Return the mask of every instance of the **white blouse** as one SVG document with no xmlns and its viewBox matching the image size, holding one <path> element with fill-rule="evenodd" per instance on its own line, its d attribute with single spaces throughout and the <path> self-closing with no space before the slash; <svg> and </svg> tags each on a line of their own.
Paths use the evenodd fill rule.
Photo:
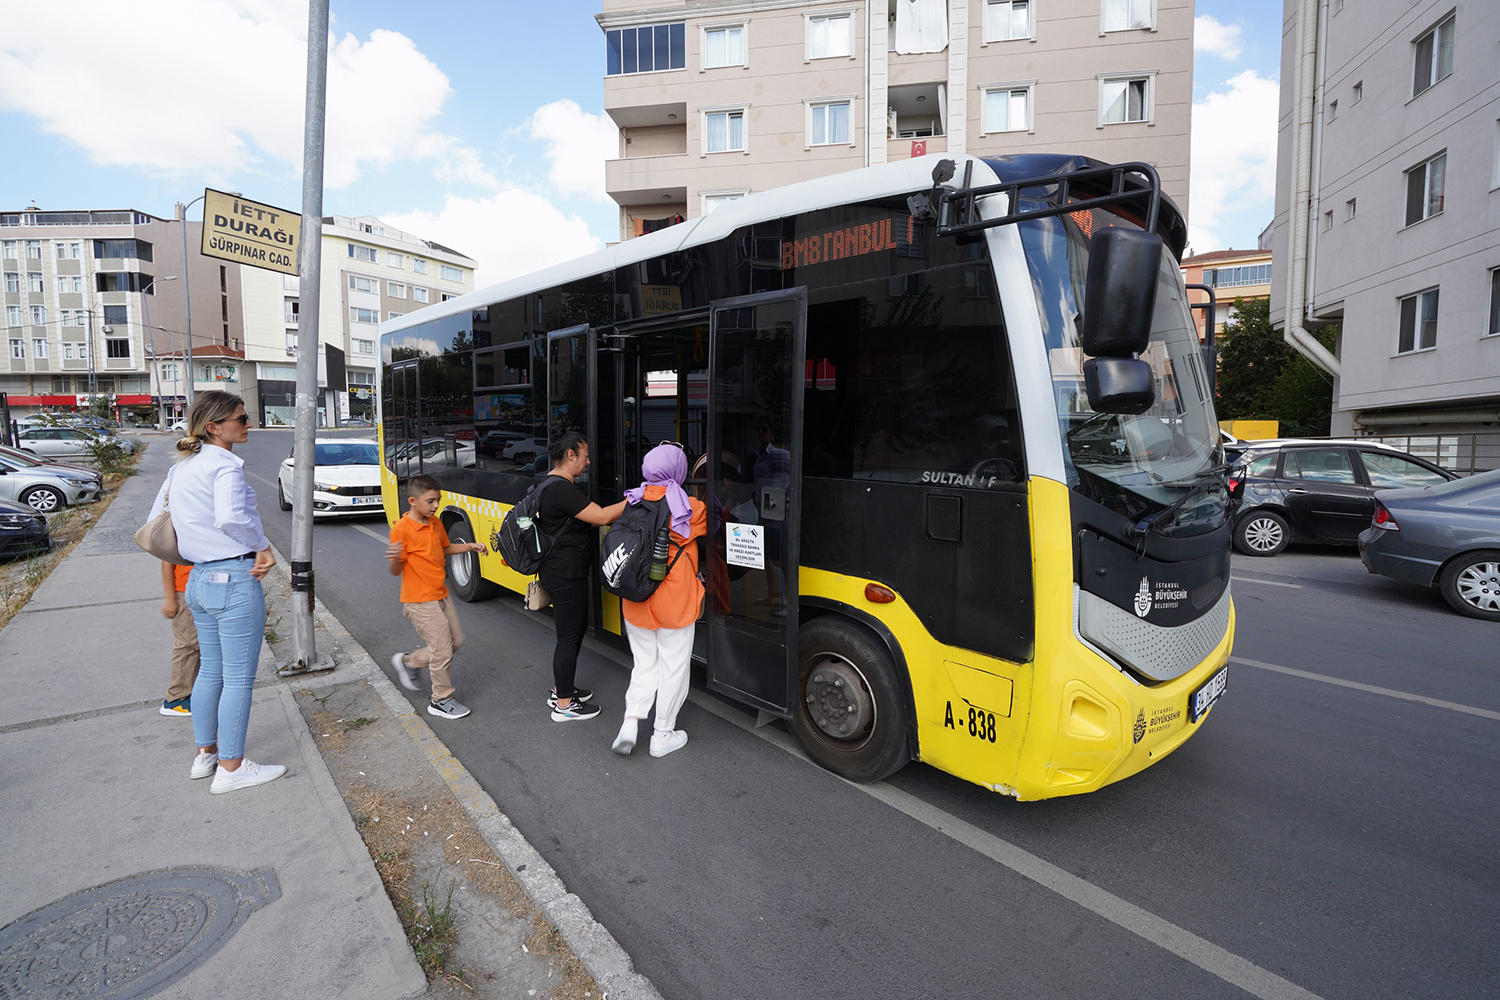
<svg viewBox="0 0 1500 1000">
<path fill-rule="evenodd" d="M 167 504 L 182 557 L 195 564 L 231 558 L 250 552 L 259 552 L 269 546 L 258 514 L 256 493 L 246 480 L 243 460 L 226 448 L 205 444 L 197 455 L 182 460 L 172 469 L 158 494 L 151 513 L 154 518 Z"/>
</svg>

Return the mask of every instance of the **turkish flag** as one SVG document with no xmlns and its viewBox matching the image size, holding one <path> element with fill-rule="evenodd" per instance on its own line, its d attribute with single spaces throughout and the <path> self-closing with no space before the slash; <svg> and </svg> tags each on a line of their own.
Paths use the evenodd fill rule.
<svg viewBox="0 0 1500 1000">
<path fill-rule="evenodd" d="M 923 156 L 926 154 L 926 140 L 913 140 L 911 144 L 911 158 Z"/>
</svg>

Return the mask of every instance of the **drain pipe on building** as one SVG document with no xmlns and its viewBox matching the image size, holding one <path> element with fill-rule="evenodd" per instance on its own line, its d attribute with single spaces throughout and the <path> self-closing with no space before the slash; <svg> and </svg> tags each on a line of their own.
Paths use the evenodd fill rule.
<svg viewBox="0 0 1500 1000">
<path fill-rule="evenodd" d="M 1300 0 L 1298 61 L 1295 80 L 1295 128 L 1292 141 L 1292 188 L 1288 240 L 1290 259 L 1287 264 L 1287 295 L 1283 332 L 1286 343 L 1320 369 L 1336 379 L 1340 374 L 1340 362 L 1306 328 L 1310 221 L 1314 142 L 1314 117 L 1317 79 L 1320 0 Z"/>
</svg>

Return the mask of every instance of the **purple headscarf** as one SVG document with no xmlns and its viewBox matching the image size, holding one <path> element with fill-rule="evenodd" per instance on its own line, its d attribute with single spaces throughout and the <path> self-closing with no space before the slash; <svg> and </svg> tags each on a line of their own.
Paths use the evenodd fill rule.
<svg viewBox="0 0 1500 1000">
<path fill-rule="evenodd" d="M 652 449 L 643 459 L 642 472 L 644 479 L 641 487 L 625 491 L 625 499 L 633 505 L 642 501 L 646 487 L 652 485 L 666 486 L 666 498 L 671 512 L 671 530 L 681 536 L 688 537 L 691 519 L 691 507 L 688 496 L 682 487 L 688 471 L 686 456 L 681 448 L 672 444 L 661 444 Z"/>
</svg>

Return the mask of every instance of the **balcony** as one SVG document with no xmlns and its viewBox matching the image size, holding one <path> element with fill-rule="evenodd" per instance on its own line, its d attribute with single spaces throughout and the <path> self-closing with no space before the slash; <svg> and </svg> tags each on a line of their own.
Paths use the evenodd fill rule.
<svg viewBox="0 0 1500 1000">
<path fill-rule="evenodd" d="M 946 136 L 939 135 L 922 138 L 905 138 L 888 140 L 887 157 L 888 162 L 892 162 L 902 159 L 911 158 L 916 155 L 914 148 L 915 144 L 925 144 L 924 155 L 947 152 Z"/>
<path fill-rule="evenodd" d="M 686 202 L 689 179 L 698 160 L 682 152 L 669 154 L 633 157 L 606 161 L 606 189 L 612 199 L 622 206 L 636 206 L 678 204 Z"/>
</svg>

